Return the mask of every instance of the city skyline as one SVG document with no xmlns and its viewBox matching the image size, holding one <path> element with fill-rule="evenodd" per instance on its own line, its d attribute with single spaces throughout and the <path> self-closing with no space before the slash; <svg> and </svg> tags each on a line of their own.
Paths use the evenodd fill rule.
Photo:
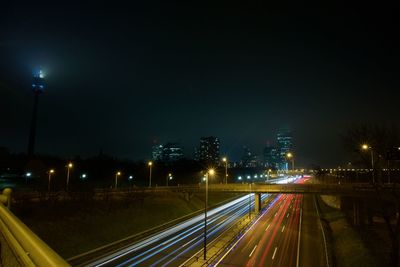
<svg viewBox="0 0 400 267">
<path fill-rule="evenodd" d="M 373 7 L 363 10 L 326 7 L 289 9 L 273 9 L 261 4 L 238 4 L 234 3 L 196 7 L 187 4 L 169 3 L 148 4 L 144 3 L 116 4 L 112 8 L 102 3 L 74 3 L 69 1 L 29 3 L 15 1 L 4 4 L 5 13 L 0 22 L 7 27 L 0 28 L 0 121 L 0 144 L 17 153 L 26 151 L 32 108 L 32 70 L 42 67 L 48 87 L 39 100 L 36 142 L 37 153 L 61 155 L 67 157 L 78 155 L 88 156 L 97 154 L 100 149 L 109 154 L 122 158 L 140 159 L 149 157 L 153 140 L 173 140 L 184 145 L 186 152 L 196 145 L 199 137 L 213 135 L 221 139 L 221 152 L 237 155 L 244 144 L 260 155 L 268 140 L 274 140 L 277 129 L 288 126 L 292 127 L 296 141 L 297 162 L 301 165 L 313 164 L 334 166 L 345 163 L 347 158 L 340 136 L 353 124 L 368 122 L 399 126 L 396 109 L 399 96 L 398 60 L 397 43 L 394 35 L 397 16 L 394 11 L 383 7 Z"/>
</svg>

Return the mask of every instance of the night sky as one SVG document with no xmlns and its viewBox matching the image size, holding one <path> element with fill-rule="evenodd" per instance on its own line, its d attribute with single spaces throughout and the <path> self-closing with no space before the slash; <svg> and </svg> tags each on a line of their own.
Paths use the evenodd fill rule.
<svg viewBox="0 0 400 267">
<path fill-rule="evenodd" d="M 130 5 L 113 1 L 102 4 L 97 1 L 82 3 L 70 1 L 8 1 L 1 6 L 0 29 L 0 146 L 6 146 L 13 152 L 26 152 L 33 100 L 30 84 L 33 70 L 40 67 L 46 73 L 47 90 L 40 98 L 36 151 L 40 153 L 59 155 L 67 157 L 76 155 L 89 156 L 98 154 L 101 148 L 107 154 L 136 160 L 150 158 L 152 142 L 180 141 L 189 157 L 201 136 L 214 135 L 221 139 L 222 151 L 235 160 L 239 159 L 242 145 L 247 145 L 256 153 L 260 154 L 267 141 L 274 141 L 277 131 L 284 126 L 293 130 L 296 157 L 299 164 L 313 163 L 332 166 L 346 162 L 340 136 L 351 123 L 376 122 L 393 123 L 399 126 L 399 30 L 398 9 L 391 7 L 365 6 L 355 9 L 331 6 L 307 8 L 298 5 L 280 9 L 260 3 L 265 1 L 215 1 L 210 5 L 198 0 L 195 4 L 166 1 L 131 1 Z"/>
</svg>

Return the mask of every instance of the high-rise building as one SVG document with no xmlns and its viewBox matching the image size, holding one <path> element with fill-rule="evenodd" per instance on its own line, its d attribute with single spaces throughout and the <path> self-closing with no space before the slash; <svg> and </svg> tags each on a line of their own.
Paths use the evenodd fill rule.
<svg viewBox="0 0 400 267">
<path fill-rule="evenodd" d="M 263 154 L 264 158 L 264 165 L 266 168 L 270 168 L 275 169 L 279 168 L 279 161 L 280 157 L 278 151 L 278 150 L 276 147 L 269 144 L 264 148 Z"/>
<path fill-rule="evenodd" d="M 198 160 L 205 163 L 214 165 L 218 165 L 220 160 L 220 143 L 218 138 L 216 137 L 211 136 L 209 137 L 201 137 L 200 139 L 200 143 L 197 154 L 198 154 Z"/>
<path fill-rule="evenodd" d="M 253 154 L 250 149 L 247 146 L 243 146 L 243 152 L 241 160 L 241 166 L 244 167 L 253 168 L 258 166 L 259 164 L 258 160 L 257 155 Z"/>
<path fill-rule="evenodd" d="M 162 155 L 162 160 L 168 162 L 175 161 L 179 160 L 183 158 L 183 151 L 179 144 L 177 143 L 166 143 L 163 148 Z"/>
<path fill-rule="evenodd" d="M 278 132 L 277 137 L 277 147 L 279 155 L 280 166 L 279 169 L 287 170 L 288 169 L 288 165 L 286 157 L 287 153 L 292 151 L 293 147 L 292 139 L 292 135 L 290 131 L 286 129 Z"/>
<path fill-rule="evenodd" d="M 169 143 L 171 142 L 164 144 L 158 144 L 153 146 L 152 151 L 152 159 L 155 161 L 169 162 L 176 161 L 183 158 L 183 150 L 179 144 L 177 143 Z"/>
<path fill-rule="evenodd" d="M 155 144 L 152 148 L 152 159 L 155 161 L 162 161 L 163 151 L 163 145 L 161 144 Z"/>
</svg>

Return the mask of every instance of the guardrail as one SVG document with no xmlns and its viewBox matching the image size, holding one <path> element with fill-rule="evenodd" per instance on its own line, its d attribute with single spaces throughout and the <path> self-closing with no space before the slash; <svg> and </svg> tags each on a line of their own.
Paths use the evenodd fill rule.
<svg viewBox="0 0 400 267">
<path fill-rule="evenodd" d="M 70 265 L 37 236 L 8 209 L 5 205 L 9 207 L 11 196 L 11 189 L 4 189 L 0 197 L 0 237 L 1 247 L 0 256 L 1 260 L 0 265 L 5 266 L 41 266 L 46 267 L 50 266 L 65 267 Z"/>
</svg>

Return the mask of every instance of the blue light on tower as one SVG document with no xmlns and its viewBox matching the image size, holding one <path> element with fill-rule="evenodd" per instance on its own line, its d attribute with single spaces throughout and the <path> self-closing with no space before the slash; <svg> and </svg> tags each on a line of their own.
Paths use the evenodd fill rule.
<svg viewBox="0 0 400 267">
<path fill-rule="evenodd" d="M 39 93 L 43 92 L 45 88 L 44 74 L 45 73 L 41 70 L 34 72 L 33 76 L 32 89 L 35 92 L 39 92 Z"/>
</svg>

